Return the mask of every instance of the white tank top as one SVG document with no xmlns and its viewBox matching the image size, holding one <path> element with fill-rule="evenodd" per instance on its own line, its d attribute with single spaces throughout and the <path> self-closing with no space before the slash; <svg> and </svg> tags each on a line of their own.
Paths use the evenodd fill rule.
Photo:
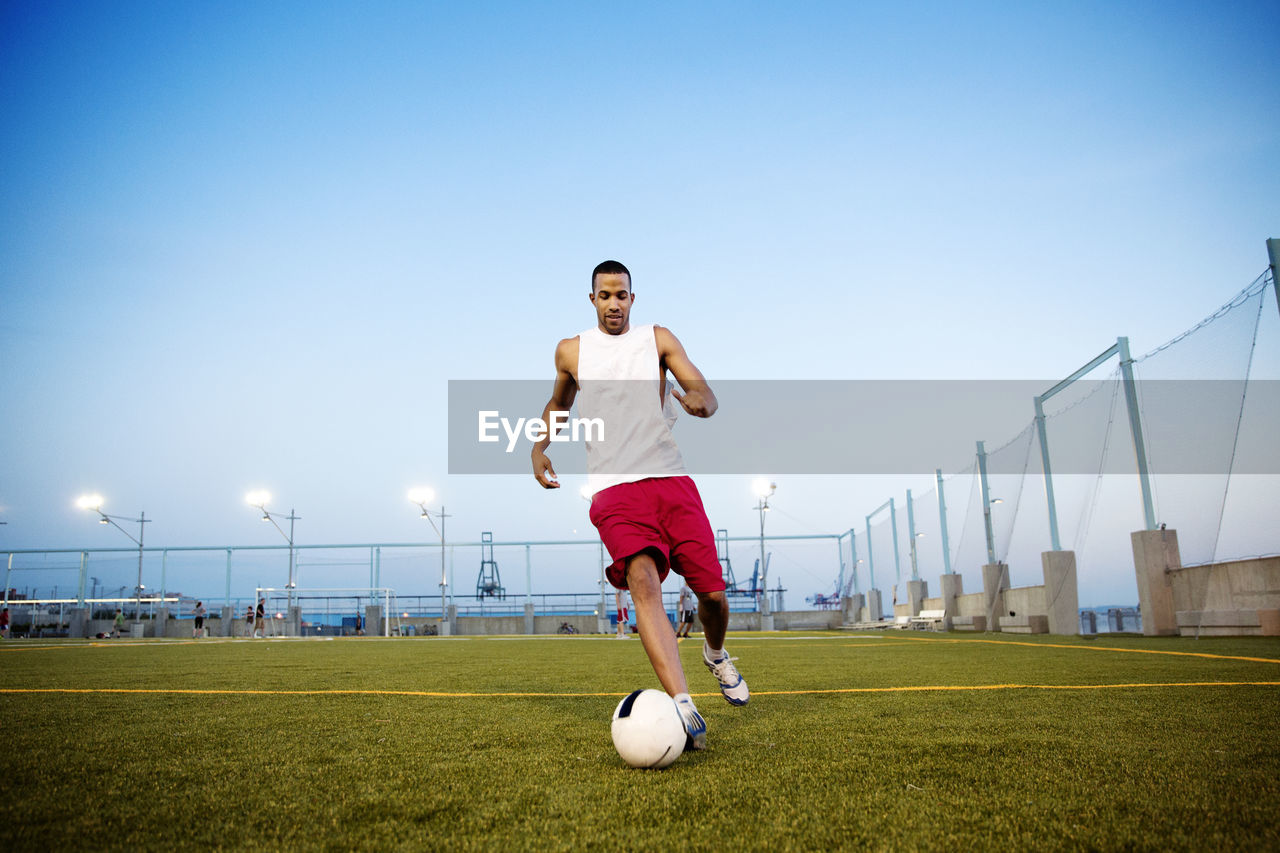
<svg viewBox="0 0 1280 853">
<path fill-rule="evenodd" d="M 683 476 L 688 473 L 671 431 L 678 414 L 678 406 L 668 388 L 664 398 L 660 393 L 662 387 L 654 325 L 633 326 L 623 335 L 609 335 L 593 327 L 579 334 L 578 389 L 576 400 L 580 419 L 599 418 L 605 423 L 603 441 L 586 441 L 588 490 L 591 495 L 617 484 L 655 477 Z"/>
</svg>

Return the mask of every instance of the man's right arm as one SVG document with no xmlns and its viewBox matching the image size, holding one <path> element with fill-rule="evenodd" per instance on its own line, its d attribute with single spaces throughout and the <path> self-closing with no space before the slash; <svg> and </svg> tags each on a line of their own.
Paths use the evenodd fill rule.
<svg viewBox="0 0 1280 853">
<path fill-rule="evenodd" d="M 551 423 L 551 412 L 569 412 L 576 397 L 578 387 L 575 377 L 578 358 L 579 338 L 562 339 L 557 347 L 555 355 L 556 377 L 551 397 L 541 414 L 544 425 Z M 534 476 L 541 486 L 548 489 L 560 487 L 552 464 L 545 452 L 551 442 L 551 435 L 549 431 L 534 445 L 531 455 Z"/>
</svg>

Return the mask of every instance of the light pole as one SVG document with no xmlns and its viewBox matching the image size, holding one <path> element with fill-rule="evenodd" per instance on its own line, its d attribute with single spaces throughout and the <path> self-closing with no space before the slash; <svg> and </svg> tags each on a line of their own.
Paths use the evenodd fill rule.
<svg viewBox="0 0 1280 853">
<path fill-rule="evenodd" d="M 600 551 L 600 577 L 599 581 L 600 591 L 600 603 L 597 618 L 597 629 L 599 633 L 607 633 L 607 609 L 606 586 L 607 580 L 603 541 L 601 540 L 599 547 Z M 592 499 L 592 494 L 589 489 L 588 485 L 584 484 L 579 491 L 583 500 L 590 504 Z"/>
<path fill-rule="evenodd" d="M 752 485 L 753 491 L 759 499 L 757 504 L 754 508 L 759 512 L 760 530 L 760 578 L 761 596 L 758 607 L 761 615 L 766 617 L 770 615 L 767 584 L 767 569 L 764 534 L 765 528 L 765 514 L 769 509 L 768 499 L 776 492 L 776 483 L 761 479 L 756 479 Z"/>
<path fill-rule="evenodd" d="M 296 583 L 295 578 L 294 524 L 299 518 L 292 507 L 288 516 L 267 510 L 266 505 L 270 502 L 271 496 L 268 492 L 259 490 L 250 492 L 246 496 L 246 503 L 262 512 L 261 520 L 272 524 L 287 542 L 289 546 L 289 567 L 287 588 L 289 608 L 293 609 Z M 289 520 L 290 525 L 288 533 L 276 522 L 277 518 Z"/>
<path fill-rule="evenodd" d="M 141 597 L 143 589 L 142 579 L 143 557 L 143 545 L 145 524 L 153 520 L 145 519 L 145 512 L 141 512 L 139 518 L 134 519 L 121 516 L 105 514 L 101 509 L 104 499 L 99 494 L 88 494 L 80 497 L 76 503 L 79 508 L 97 512 L 100 517 L 99 523 L 113 525 L 138 546 L 138 563 L 135 611 L 135 621 L 141 622 Z M 117 523 L 117 520 L 139 524 L 139 534 L 136 538 Z"/>
<path fill-rule="evenodd" d="M 433 489 L 422 487 L 409 490 L 408 499 L 419 507 L 421 511 L 421 518 L 427 519 L 441 540 L 441 573 L 439 586 L 441 591 L 442 620 L 448 620 L 447 580 L 445 554 L 446 547 L 445 530 L 445 521 L 448 517 L 443 504 L 438 512 L 428 509 L 426 504 L 434 499 Z M 434 518 L 440 518 L 440 526 L 436 526 Z"/>
</svg>

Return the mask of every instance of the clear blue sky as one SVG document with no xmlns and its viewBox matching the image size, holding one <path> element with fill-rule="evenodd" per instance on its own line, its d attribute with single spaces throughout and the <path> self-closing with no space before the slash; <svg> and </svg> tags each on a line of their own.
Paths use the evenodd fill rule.
<svg viewBox="0 0 1280 853">
<path fill-rule="evenodd" d="M 563 4 L 6 2 L 0 8 L 0 412 L 0 547 L 128 545 L 72 505 L 83 490 L 101 491 L 111 512 L 154 516 L 147 540 L 159 545 L 272 543 L 242 500 L 248 488 L 267 488 L 304 516 L 298 539 L 313 542 L 426 540 L 405 489 L 431 483 L 449 507 L 456 536 L 544 539 L 592 533 L 574 489 L 546 495 L 529 479 L 448 477 L 443 412 L 447 379 L 550 377 L 554 342 L 593 323 L 586 293 L 590 267 L 609 256 L 632 267 L 638 299 L 633 319 L 672 327 L 708 378 L 1061 378 L 1124 334 L 1141 353 L 1196 323 L 1265 268 L 1264 238 L 1280 236 L 1280 8 L 1273 3 L 677 4 Z M 778 532 L 845 531 L 884 498 L 883 483 L 787 481 L 781 471 Z M 714 525 L 750 535 L 756 523 L 745 479 L 704 486 Z"/>
</svg>

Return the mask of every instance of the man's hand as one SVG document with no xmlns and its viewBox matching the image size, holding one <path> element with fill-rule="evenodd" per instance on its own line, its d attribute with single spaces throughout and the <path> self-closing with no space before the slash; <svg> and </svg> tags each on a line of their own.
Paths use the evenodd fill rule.
<svg viewBox="0 0 1280 853">
<path fill-rule="evenodd" d="M 712 416 L 718 407 L 718 403 L 713 397 L 703 393 L 701 389 L 695 388 L 683 393 L 678 388 L 672 387 L 672 394 L 685 410 L 692 416 L 703 418 L 708 418 Z"/>
<path fill-rule="evenodd" d="M 547 489 L 561 488 L 554 470 L 551 461 L 542 450 L 535 447 L 531 455 L 534 475 L 539 484 Z"/>
</svg>

